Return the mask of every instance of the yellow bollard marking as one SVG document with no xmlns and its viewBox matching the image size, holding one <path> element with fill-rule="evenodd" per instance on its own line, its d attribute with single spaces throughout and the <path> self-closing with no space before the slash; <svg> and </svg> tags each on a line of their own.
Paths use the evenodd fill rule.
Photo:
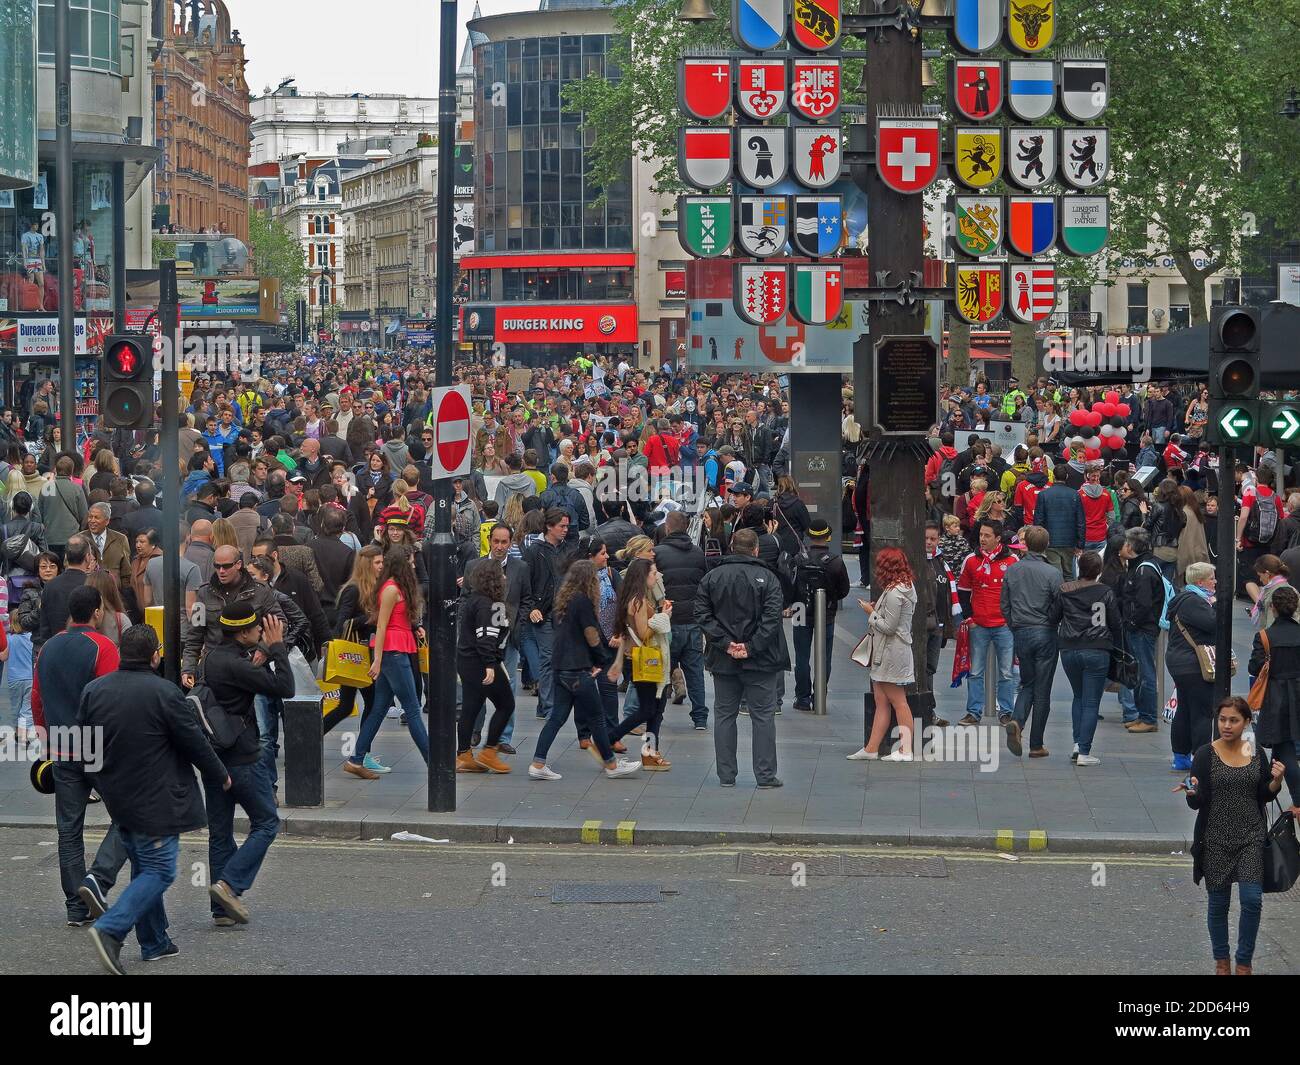
<svg viewBox="0 0 1300 1065">
<path fill-rule="evenodd" d="M 583 823 L 581 830 L 581 842 L 585 844 L 598 844 L 600 841 L 600 830 L 603 822 L 596 820 L 588 820 Z"/>
<path fill-rule="evenodd" d="M 1009 829 L 999 829 L 996 833 L 996 845 L 998 850 L 1003 851 L 1012 851 L 1014 848 L 1014 832 Z"/>
<path fill-rule="evenodd" d="M 616 834 L 617 842 L 621 845 L 632 845 L 634 841 L 635 821 L 622 821 L 617 824 Z"/>
</svg>

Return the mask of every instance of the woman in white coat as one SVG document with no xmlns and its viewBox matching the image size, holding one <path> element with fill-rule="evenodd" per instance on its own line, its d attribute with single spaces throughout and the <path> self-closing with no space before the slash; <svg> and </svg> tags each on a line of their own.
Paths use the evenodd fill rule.
<svg viewBox="0 0 1300 1065">
<path fill-rule="evenodd" d="M 873 571 L 873 585 L 882 590 L 874 602 L 859 602 L 870 618 L 865 648 L 875 705 L 871 735 L 865 747 L 849 756 L 849 760 L 879 760 L 879 747 L 894 716 L 901 736 L 898 746 L 883 761 L 909 762 L 913 760 L 913 717 L 906 698 L 905 687 L 915 681 L 912 639 L 912 627 L 917 598 L 913 575 L 906 557 L 899 548 L 885 548 L 878 553 Z"/>
</svg>

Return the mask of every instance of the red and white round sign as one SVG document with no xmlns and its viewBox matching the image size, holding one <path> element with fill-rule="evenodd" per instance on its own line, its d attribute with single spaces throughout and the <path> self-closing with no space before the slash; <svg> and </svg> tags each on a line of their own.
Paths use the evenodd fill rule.
<svg viewBox="0 0 1300 1065">
<path fill-rule="evenodd" d="M 471 470 L 469 386 L 462 386 L 434 389 L 432 393 L 432 425 L 435 441 L 431 464 L 433 479 L 464 476 Z"/>
</svg>

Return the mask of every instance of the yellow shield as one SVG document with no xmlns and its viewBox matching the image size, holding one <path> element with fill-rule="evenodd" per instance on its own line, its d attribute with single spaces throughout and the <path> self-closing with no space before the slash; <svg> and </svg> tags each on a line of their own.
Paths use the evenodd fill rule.
<svg viewBox="0 0 1300 1065">
<path fill-rule="evenodd" d="M 1051 45 L 1054 39 L 1056 26 L 1055 17 L 1055 0 L 1009 0 L 1007 28 L 1009 44 L 1016 50 L 1025 54 L 1039 53 Z"/>
<path fill-rule="evenodd" d="M 992 185 L 1002 175 L 1003 163 L 1004 133 L 1000 127 L 957 127 L 955 146 L 955 176 L 963 186 L 973 189 L 983 189 Z"/>
</svg>

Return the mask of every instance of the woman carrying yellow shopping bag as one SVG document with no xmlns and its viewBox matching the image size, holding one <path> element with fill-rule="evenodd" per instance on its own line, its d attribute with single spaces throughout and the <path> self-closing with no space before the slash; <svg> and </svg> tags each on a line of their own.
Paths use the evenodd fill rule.
<svg viewBox="0 0 1300 1065">
<path fill-rule="evenodd" d="M 660 752 L 660 735 L 671 669 L 670 657 L 672 601 L 663 599 L 656 613 L 653 608 L 653 588 L 659 576 L 654 560 L 638 558 L 631 562 L 623 576 L 615 609 L 615 637 L 619 642 L 618 656 L 609 672 L 610 679 L 616 682 L 621 668 L 628 668 L 638 699 L 638 709 L 609 734 L 611 743 L 621 739 L 639 725 L 645 724 L 646 729 L 642 751 L 642 768 L 648 771 L 667 771 L 672 765 Z"/>
<path fill-rule="evenodd" d="M 335 633 L 341 636 L 347 634 L 352 642 L 360 644 L 365 652 L 364 682 L 350 679 L 341 682 L 340 706 L 345 714 L 350 715 L 355 704 L 356 694 L 360 691 L 365 712 L 369 712 L 373 704 L 375 689 L 369 674 L 370 658 L 369 644 L 374 635 L 374 618 L 368 612 L 368 605 L 377 603 L 377 584 L 383 561 L 383 551 L 379 545 L 371 544 L 357 552 L 351 579 L 339 590 Z M 390 767 L 383 765 L 371 754 L 363 760 L 363 767 L 374 774 L 384 774 L 391 771 Z M 327 666 L 327 679 L 330 672 Z"/>
</svg>

